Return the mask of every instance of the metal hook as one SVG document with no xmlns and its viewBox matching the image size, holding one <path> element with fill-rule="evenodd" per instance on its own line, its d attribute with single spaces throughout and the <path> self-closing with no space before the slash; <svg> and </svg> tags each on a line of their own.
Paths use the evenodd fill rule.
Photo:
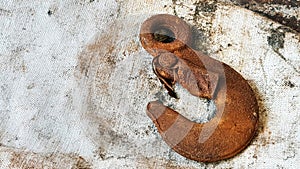
<svg viewBox="0 0 300 169">
<path fill-rule="evenodd" d="M 189 26 L 182 20 L 175 16 L 163 14 L 153 16 L 145 21 L 141 27 L 140 38 L 141 44 L 148 52 L 154 56 L 152 65 L 155 73 L 166 88 L 171 96 L 176 97 L 176 94 L 173 85 L 178 83 L 188 90 L 193 95 L 199 97 L 203 97 L 214 101 L 217 109 L 216 116 L 206 123 L 199 123 L 193 122 L 184 117 L 177 112 L 157 101 L 148 103 L 147 108 L 147 115 L 151 118 L 165 142 L 175 151 L 184 156 L 190 159 L 202 162 L 211 162 L 221 160 L 232 157 L 246 148 L 254 136 L 258 125 L 258 104 L 254 93 L 248 83 L 242 76 L 229 66 L 221 62 L 211 58 L 189 47 L 191 35 Z M 170 42 L 161 42 L 154 38 L 153 34 L 157 28 L 164 28 L 173 32 L 175 41 Z"/>
</svg>

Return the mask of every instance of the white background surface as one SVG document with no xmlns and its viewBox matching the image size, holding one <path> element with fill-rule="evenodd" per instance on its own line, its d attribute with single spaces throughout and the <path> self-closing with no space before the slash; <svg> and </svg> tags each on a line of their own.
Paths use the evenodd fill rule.
<svg viewBox="0 0 300 169">
<path fill-rule="evenodd" d="M 219 168 L 297 168 L 300 164 L 300 130 L 299 126 L 300 116 L 300 39 L 299 34 L 247 10 L 225 3 L 180 1 L 109 1 L 46 1 L 42 3 L 35 1 L 11 1 L 1 0 L 0 5 L 0 142 L 0 168 L 78 168 L 82 167 L 91 168 Z M 260 126 L 258 135 L 247 149 L 232 159 L 210 164 L 199 163 L 185 159 L 171 150 L 162 140 L 151 121 L 146 115 L 145 111 L 147 103 L 160 97 L 164 97 L 189 118 L 198 118 L 193 114 L 187 114 L 192 110 L 199 111 L 199 104 L 206 105 L 201 100 L 191 97 L 183 91 L 181 101 L 175 101 L 169 98 L 152 71 L 151 64 L 152 57 L 141 47 L 138 37 L 140 25 L 147 17 L 159 13 L 176 14 L 200 30 L 201 38 L 198 46 L 211 56 L 230 65 L 247 79 L 257 94 L 260 106 Z M 189 107 L 183 106 L 189 103 Z"/>
</svg>

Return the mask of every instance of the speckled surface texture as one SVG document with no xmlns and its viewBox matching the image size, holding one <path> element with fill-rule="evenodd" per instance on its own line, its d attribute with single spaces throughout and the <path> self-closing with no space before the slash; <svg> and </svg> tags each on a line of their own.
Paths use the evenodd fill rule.
<svg viewBox="0 0 300 169">
<path fill-rule="evenodd" d="M 37 1 L 1 0 L 0 6 L 0 168 L 188 168 L 297 168 L 300 164 L 300 37 L 298 30 L 279 23 L 230 1 L 156 1 L 152 0 L 104 1 L 90 0 L 46 1 L 42 3 Z M 152 57 L 141 46 L 138 33 L 141 25 L 148 17 L 159 13 L 166 13 L 180 16 L 191 25 L 197 33 L 195 40 L 195 47 L 215 58 L 230 65 L 248 81 L 257 95 L 260 108 L 260 124 L 258 133 L 251 144 L 240 154 L 230 159 L 214 163 L 199 163 L 184 158 L 173 151 L 164 143 L 145 111 L 148 101 L 161 99 L 189 118 L 195 120 L 203 118 L 208 104 L 202 100 L 191 96 L 179 87 L 181 99 L 176 100 L 169 97 L 152 71 L 151 63 Z M 299 6 L 281 6 L 292 15 L 299 19 Z"/>
</svg>

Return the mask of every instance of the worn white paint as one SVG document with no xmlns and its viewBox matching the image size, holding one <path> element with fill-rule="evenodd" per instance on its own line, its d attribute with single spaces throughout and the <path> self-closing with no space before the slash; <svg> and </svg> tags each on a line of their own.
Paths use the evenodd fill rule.
<svg viewBox="0 0 300 169">
<path fill-rule="evenodd" d="M 284 47 L 277 50 L 268 44 L 268 37 L 271 37 L 271 30 L 283 31 L 278 24 L 257 15 L 250 11 L 229 5 L 218 3 L 216 12 L 201 12 L 195 17 L 195 6 L 192 1 L 172 3 L 173 2 L 147 1 L 53 1 L 42 2 L 20 1 L 9 1 L 1 0 L 0 5 L 0 121 L 0 159 L 0 168 L 24 168 L 32 166 L 40 168 L 47 166 L 51 168 L 67 168 L 83 166 L 95 168 L 197 168 L 201 167 L 218 168 L 295 168 L 299 166 L 300 132 L 300 101 L 300 57 L 299 33 L 285 32 Z M 191 96 L 179 88 L 182 100 L 176 101 L 169 98 L 151 70 L 151 57 L 139 44 L 138 34 L 141 23 L 148 17 L 156 13 L 173 13 L 174 9 L 182 17 L 191 24 L 201 29 L 205 40 L 202 44 L 207 44 L 204 48 L 209 55 L 229 64 L 249 80 L 260 100 L 261 129 L 253 142 L 245 151 L 234 158 L 217 163 L 207 164 L 190 161 L 173 152 L 162 140 L 145 112 L 145 107 L 148 102 L 162 96 L 178 110 L 182 112 L 196 111 L 207 104 Z M 192 119 L 199 118 L 194 114 L 184 114 Z"/>
</svg>

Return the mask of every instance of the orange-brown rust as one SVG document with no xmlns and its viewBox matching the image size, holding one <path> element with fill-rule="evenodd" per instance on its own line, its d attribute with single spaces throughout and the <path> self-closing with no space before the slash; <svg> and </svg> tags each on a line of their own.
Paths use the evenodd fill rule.
<svg viewBox="0 0 300 169">
<path fill-rule="evenodd" d="M 163 53 L 153 59 L 153 68 L 156 75 L 157 75 L 168 91 L 175 94 L 175 92 L 172 86 L 177 82 L 181 84 L 185 88 L 189 91 L 192 95 L 205 98 L 212 99 L 217 86 L 218 80 L 219 77 L 217 73 L 211 72 L 204 69 L 186 61 L 177 57 L 173 54 L 169 53 Z"/>
<path fill-rule="evenodd" d="M 151 55 L 156 56 L 160 53 L 168 51 L 171 52 L 179 50 L 190 44 L 191 36 L 191 32 L 189 26 L 183 22 L 180 18 L 165 14 L 160 14 L 162 15 L 156 15 L 160 17 L 153 17 L 149 18 L 146 22 L 144 22 L 141 28 L 140 35 L 140 40 L 142 44 L 142 45 Z M 155 40 L 154 35 L 155 31 L 159 30 L 161 29 L 165 29 L 169 30 L 174 33 L 175 37 L 176 36 L 174 41 L 170 43 L 165 43 Z M 169 24 L 171 20 L 172 24 Z"/>
<path fill-rule="evenodd" d="M 148 103 L 147 110 L 147 115 L 152 119 L 165 142 L 174 150 L 180 154 L 190 159 L 202 162 L 211 162 L 221 160 L 232 157 L 243 150 L 250 142 L 254 136 L 258 125 L 258 104 L 254 93 L 248 83 L 242 76 L 229 66 L 221 62 L 211 58 L 189 47 L 191 38 L 189 26 L 182 20 L 175 16 L 163 14 L 154 16 L 144 22 L 141 28 L 140 39 L 142 45 L 149 53 L 155 57 L 153 60 L 153 67 L 154 71 L 171 95 L 176 95 L 172 85 L 178 83 L 188 90 L 191 94 L 200 97 L 208 98 L 213 100 L 217 108 L 215 117 L 208 122 L 202 124 L 190 121 L 175 111 L 156 101 Z M 165 43 L 157 40 L 154 35 L 156 29 L 166 28 L 174 33 L 174 41 Z"/>
</svg>

